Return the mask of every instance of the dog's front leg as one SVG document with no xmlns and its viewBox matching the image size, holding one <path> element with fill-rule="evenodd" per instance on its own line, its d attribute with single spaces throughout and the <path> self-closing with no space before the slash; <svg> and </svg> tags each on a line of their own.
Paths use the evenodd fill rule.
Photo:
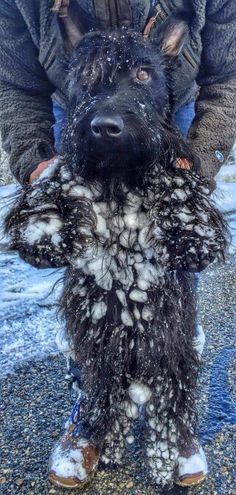
<svg viewBox="0 0 236 495">
<path fill-rule="evenodd" d="M 10 249 L 18 251 L 21 258 L 30 264 L 38 268 L 59 267 L 66 266 L 74 263 L 83 252 L 87 251 L 94 243 L 92 229 L 95 225 L 95 215 L 92 211 L 91 202 L 88 198 L 83 197 L 83 190 L 80 196 L 76 196 L 73 192 L 76 187 L 68 187 L 69 177 L 63 175 L 63 167 L 58 165 L 58 170 L 53 169 L 54 175 L 46 178 L 42 177 L 17 195 L 15 203 L 5 219 L 5 232 L 10 238 Z"/>
<path fill-rule="evenodd" d="M 64 219 L 57 199 L 60 194 L 60 184 L 53 178 L 36 181 L 17 194 L 15 203 L 5 219 L 5 232 L 10 238 L 10 249 L 18 251 L 21 258 L 30 264 L 38 268 L 59 267 L 67 265 L 67 253 L 69 248 L 64 227 Z"/>
<path fill-rule="evenodd" d="M 164 172 L 153 189 L 153 200 L 148 213 L 150 222 L 149 235 L 160 260 L 165 256 L 165 266 L 175 270 L 183 270 L 191 272 L 200 272 L 216 259 L 220 260 L 224 259 L 224 252 L 227 242 L 228 232 L 223 217 L 216 208 L 210 197 L 210 192 L 207 186 L 207 181 L 192 171 L 182 170 Z"/>
</svg>

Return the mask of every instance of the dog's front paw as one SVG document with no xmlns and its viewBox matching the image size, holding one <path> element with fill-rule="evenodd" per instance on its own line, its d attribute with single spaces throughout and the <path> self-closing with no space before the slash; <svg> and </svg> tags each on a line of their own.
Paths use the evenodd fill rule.
<svg viewBox="0 0 236 495">
<path fill-rule="evenodd" d="M 177 268 L 187 271 L 192 272 L 200 272 L 203 270 L 211 263 L 215 260 L 215 255 L 211 253 L 207 255 L 203 253 L 189 252 L 184 258 L 180 259 L 177 263 Z"/>
<path fill-rule="evenodd" d="M 177 268 L 191 272 L 199 272 L 203 270 L 215 260 L 221 261 L 220 260 L 224 259 L 225 237 L 220 229 L 211 227 L 203 224 L 188 224 L 183 231 L 180 230 L 173 243 L 173 249 L 176 261 Z"/>
<path fill-rule="evenodd" d="M 36 268 L 59 268 L 65 266 L 66 262 L 65 257 L 58 252 L 48 250 L 48 245 L 42 244 L 41 246 L 33 247 L 25 244 L 15 245 L 15 248 L 18 252 L 21 259 L 22 259 L 27 263 L 31 265 Z M 14 251 L 14 243 L 11 247 Z"/>
</svg>

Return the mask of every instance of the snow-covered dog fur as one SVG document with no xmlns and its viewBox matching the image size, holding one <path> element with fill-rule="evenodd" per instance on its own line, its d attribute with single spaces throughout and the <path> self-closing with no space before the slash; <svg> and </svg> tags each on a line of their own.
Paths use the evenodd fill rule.
<svg viewBox="0 0 236 495">
<path fill-rule="evenodd" d="M 172 481 L 179 453 L 194 437 L 196 424 L 195 391 L 199 362 L 193 343 L 195 320 L 195 295 L 192 272 L 200 271 L 215 259 L 222 259 L 225 246 L 225 228 L 221 217 L 211 202 L 207 181 L 196 173 L 198 161 L 171 122 L 171 84 L 172 50 L 175 55 L 182 45 L 186 30 L 184 22 L 177 17 L 175 23 L 176 40 L 171 52 L 170 25 L 163 29 L 154 41 L 143 41 L 142 37 L 130 31 L 87 34 L 74 50 L 68 81 L 68 122 L 64 134 L 64 157 L 57 160 L 37 181 L 22 192 L 6 221 L 6 229 L 11 237 L 11 247 L 18 250 L 22 257 L 37 267 L 67 266 L 61 305 L 66 322 L 66 332 L 73 358 L 80 368 L 83 407 L 80 426 L 81 434 L 99 447 L 104 463 L 121 463 L 126 445 L 134 443 L 133 428 L 141 407 L 145 408 L 143 431 L 142 456 L 149 468 L 150 476 L 156 483 L 164 485 Z M 178 168 L 178 157 L 185 158 L 192 166 L 192 171 Z"/>
</svg>

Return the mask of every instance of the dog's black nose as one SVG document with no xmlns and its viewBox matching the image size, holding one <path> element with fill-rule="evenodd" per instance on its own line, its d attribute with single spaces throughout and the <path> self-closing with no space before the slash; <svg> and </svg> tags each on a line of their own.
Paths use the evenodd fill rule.
<svg viewBox="0 0 236 495">
<path fill-rule="evenodd" d="M 91 122 L 91 128 L 93 136 L 97 138 L 117 138 L 121 135 L 124 128 L 124 122 L 122 118 L 118 115 L 113 116 L 101 115 L 93 118 Z"/>
</svg>

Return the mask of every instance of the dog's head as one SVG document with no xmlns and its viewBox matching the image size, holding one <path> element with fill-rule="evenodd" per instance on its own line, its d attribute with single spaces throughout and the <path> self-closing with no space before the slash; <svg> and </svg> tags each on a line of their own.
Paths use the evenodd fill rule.
<svg viewBox="0 0 236 495">
<path fill-rule="evenodd" d="M 64 133 L 63 146 L 67 161 L 75 172 L 89 176 L 100 175 L 108 177 L 121 174 L 124 176 L 137 174 L 141 176 L 154 160 L 173 156 L 173 150 L 177 151 L 177 147 L 185 149 L 185 145 L 171 121 L 172 101 L 171 73 L 175 68 L 176 59 L 184 45 L 188 32 L 185 14 L 178 13 L 165 22 L 152 40 L 144 40 L 142 35 L 126 29 L 110 32 L 93 32 L 85 35 L 75 47 L 72 54 L 68 79 L 68 121 Z M 182 156 L 186 156 L 187 151 L 182 151 Z"/>
</svg>

